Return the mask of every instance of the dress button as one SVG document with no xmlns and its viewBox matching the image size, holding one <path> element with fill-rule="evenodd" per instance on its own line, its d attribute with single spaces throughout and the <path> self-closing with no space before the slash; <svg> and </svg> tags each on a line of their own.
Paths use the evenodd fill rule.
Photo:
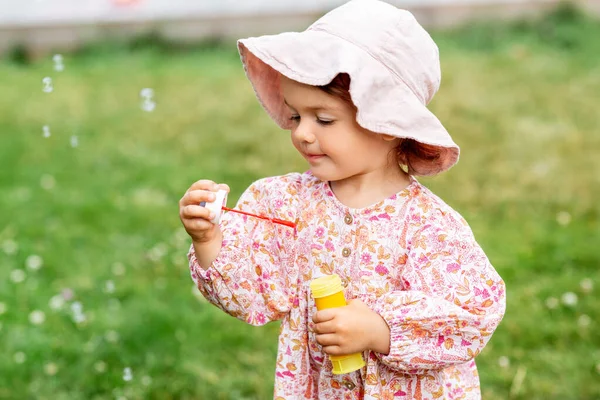
<svg viewBox="0 0 600 400">
<path fill-rule="evenodd" d="M 344 222 L 349 225 L 353 222 L 353 218 L 350 214 L 346 214 L 344 218 Z"/>
<path fill-rule="evenodd" d="M 342 279 L 342 283 L 341 283 L 343 287 L 347 287 L 348 285 L 348 280 L 346 279 Z"/>
<path fill-rule="evenodd" d="M 342 251 L 342 255 L 345 257 L 347 257 L 351 254 L 351 250 L 348 248 L 344 248 Z"/>
<path fill-rule="evenodd" d="M 346 389 L 351 390 L 353 390 L 356 386 L 353 382 L 349 381 L 346 381 L 343 383 L 346 388 Z"/>
</svg>

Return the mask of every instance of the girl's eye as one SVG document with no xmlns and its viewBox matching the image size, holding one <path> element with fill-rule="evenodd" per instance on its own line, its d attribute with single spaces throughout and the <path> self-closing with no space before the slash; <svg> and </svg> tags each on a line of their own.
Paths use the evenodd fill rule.
<svg viewBox="0 0 600 400">
<path fill-rule="evenodd" d="M 325 126 L 333 124 L 334 121 L 324 120 L 317 118 L 317 123 L 318 123 Z M 296 122 L 300 120 L 300 116 L 291 116 L 290 119 L 291 120 Z"/>
</svg>

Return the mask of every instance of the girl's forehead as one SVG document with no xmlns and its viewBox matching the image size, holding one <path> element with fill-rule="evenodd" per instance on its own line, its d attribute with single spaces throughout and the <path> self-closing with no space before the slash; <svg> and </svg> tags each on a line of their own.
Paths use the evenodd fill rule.
<svg viewBox="0 0 600 400">
<path fill-rule="evenodd" d="M 317 110 L 343 111 L 346 109 L 345 104 L 342 100 L 325 92 L 317 87 L 290 80 L 282 76 L 282 91 L 284 103 L 290 107 Z"/>
</svg>

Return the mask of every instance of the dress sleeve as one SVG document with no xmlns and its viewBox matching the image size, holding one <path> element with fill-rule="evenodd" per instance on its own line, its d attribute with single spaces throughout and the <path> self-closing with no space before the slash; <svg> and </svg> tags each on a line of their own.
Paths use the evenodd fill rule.
<svg viewBox="0 0 600 400">
<path fill-rule="evenodd" d="M 461 216 L 443 213 L 437 220 L 421 227 L 413 234 L 401 275 L 404 290 L 391 292 L 378 299 L 375 303 L 376 311 L 384 318 L 390 329 L 390 351 L 388 355 L 375 353 L 379 359 L 389 367 L 407 373 L 418 373 L 430 369 L 442 369 L 452 365 L 469 361 L 479 354 L 500 322 L 505 312 L 505 285 L 474 238 L 471 230 Z"/>
<path fill-rule="evenodd" d="M 209 268 L 205 270 L 198 264 L 193 246 L 191 246 L 188 256 L 191 276 L 199 290 L 208 301 L 229 314 L 252 325 L 263 325 L 269 322 L 283 318 L 290 310 L 295 301 L 298 275 L 293 267 L 294 253 L 294 229 L 286 226 L 281 226 L 265 220 L 230 212 L 223 215 L 220 225 L 223 235 L 222 247 L 217 258 Z M 286 199 L 292 200 L 286 191 L 287 182 L 280 177 L 262 179 L 251 185 L 242 195 L 235 208 L 248 212 L 293 221 L 296 216 Z"/>
</svg>

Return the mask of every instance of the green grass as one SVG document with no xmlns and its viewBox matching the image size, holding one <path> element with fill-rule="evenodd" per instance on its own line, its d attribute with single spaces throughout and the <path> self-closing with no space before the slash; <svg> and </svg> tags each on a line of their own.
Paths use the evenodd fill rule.
<svg viewBox="0 0 600 400">
<path fill-rule="evenodd" d="M 271 398 L 278 326 L 249 327 L 194 296 L 185 258 L 189 243 L 178 219 L 178 199 L 193 181 L 207 177 L 232 186 L 231 203 L 257 178 L 306 168 L 290 144 L 287 133 L 279 131 L 258 105 L 232 45 L 225 48 L 210 46 L 168 52 L 163 46 L 112 44 L 65 56 L 65 72 L 53 72 L 51 59 L 30 64 L 17 57 L 0 62 L 0 399 L 222 399 L 262 399 Z M 462 148 L 461 162 L 448 173 L 423 181 L 467 218 L 484 249 L 507 284 L 508 304 L 505 319 L 478 360 L 484 399 L 600 399 L 599 268 L 600 124 L 597 114 L 600 84 L 600 23 L 564 10 L 540 21 L 511 24 L 478 24 L 461 30 L 435 33 L 442 56 L 443 84 L 431 106 Z M 153 87 L 158 108 L 150 114 L 139 108 L 139 90 Z M 547 298 L 560 298 L 567 291 L 578 295 L 577 305 L 547 308 Z M 50 299 L 68 287 L 75 297 L 58 311 L 50 307 Z M 69 305 L 81 301 L 87 321 L 76 325 Z M 35 254 L 44 260 L 39 271 L 26 268 L 26 258 Z M 41 89 L 43 76 L 53 76 L 55 92 L 46 95 Z M 45 321 L 37 326 L 28 319 L 32 310 L 44 311 Z M 586 277 L 597 285 L 589 294 L 579 286 Z M 588 327 L 577 326 L 582 314 L 592 318 Z M 126 366 L 134 372 L 131 382 L 121 379 Z M 42 138 L 42 125 L 49 124 L 53 136 Z M 79 147 L 70 147 L 70 135 L 78 135 Z M 500 367 L 498 360 L 504 356 L 510 360 L 509 367 Z M 114 293 L 106 292 L 106 281 L 115 283 Z M 19 282 L 17 269 L 25 272 L 25 279 Z"/>
</svg>

